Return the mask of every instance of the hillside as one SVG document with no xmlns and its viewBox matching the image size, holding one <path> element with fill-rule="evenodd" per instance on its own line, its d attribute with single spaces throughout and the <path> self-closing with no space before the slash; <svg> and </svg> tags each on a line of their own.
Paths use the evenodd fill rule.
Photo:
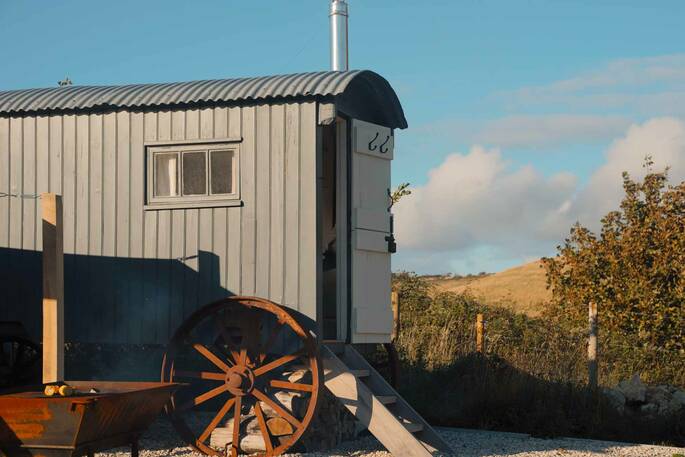
<svg viewBox="0 0 685 457">
<path fill-rule="evenodd" d="M 551 298 L 551 293 L 546 287 L 546 275 L 540 260 L 508 269 L 498 273 L 460 278 L 426 277 L 435 286 L 437 291 L 449 291 L 459 293 L 468 293 L 483 300 L 488 304 L 505 306 L 519 312 L 532 316 L 538 316 L 541 311 L 541 304 Z"/>
</svg>

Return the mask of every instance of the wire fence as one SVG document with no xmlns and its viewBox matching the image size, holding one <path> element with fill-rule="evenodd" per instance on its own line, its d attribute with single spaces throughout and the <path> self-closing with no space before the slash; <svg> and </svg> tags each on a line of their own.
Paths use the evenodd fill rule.
<svg viewBox="0 0 685 457">
<path fill-rule="evenodd" d="M 541 379 L 558 382 L 567 382 L 595 387 L 592 383 L 591 362 L 588 358 L 588 332 L 569 333 L 543 325 L 544 321 L 532 319 L 519 321 L 496 314 L 490 321 L 485 313 L 479 330 L 479 320 L 473 315 L 450 319 L 404 317 L 396 343 L 404 359 L 413 363 L 419 363 L 429 369 L 446 367 L 477 352 L 490 357 L 495 357 L 520 370 Z M 596 351 L 597 383 L 601 386 L 611 386 L 638 373 L 646 382 L 673 384 L 685 388 L 685 355 L 660 347 L 641 347 L 630 344 L 620 337 L 603 335 L 600 330 Z"/>
</svg>

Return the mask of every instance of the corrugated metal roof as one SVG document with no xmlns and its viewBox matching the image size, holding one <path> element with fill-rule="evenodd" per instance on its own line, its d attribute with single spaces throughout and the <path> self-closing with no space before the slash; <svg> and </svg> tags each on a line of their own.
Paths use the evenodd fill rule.
<svg viewBox="0 0 685 457">
<path fill-rule="evenodd" d="M 368 70 L 357 70 L 341 72 L 331 71 L 262 77 L 153 84 L 140 84 L 117 86 L 69 86 L 24 90 L 0 91 L 0 114 L 13 114 L 60 111 L 86 111 L 90 110 L 221 103 L 290 98 L 301 98 L 344 97 L 346 106 L 362 103 L 375 103 L 383 105 L 385 125 L 402 128 L 407 126 L 401 106 L 393 89 L 385 79 L 376 73 Z M 369 101 L 369 96 L 376 98 Z"/>
</svg>

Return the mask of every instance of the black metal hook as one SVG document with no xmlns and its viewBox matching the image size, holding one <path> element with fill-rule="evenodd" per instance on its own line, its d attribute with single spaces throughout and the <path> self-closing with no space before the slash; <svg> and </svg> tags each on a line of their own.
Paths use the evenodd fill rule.
<svg viewBox="0 0 685 457">
<path fill-rule="evenodd" d="M 387 153 L 388 149 L 383 147 L 389 142 L 390 137 L 389 134 L 386 138 L 386 139 L 380 146 L 380 152 L 383 153 Z"/>
<path fill-rule="evenodd" d="M 377 132 L 374 138 L 370 141 L 368 145 L 368 149 L 371 151 L 375 151 L 377 147 L 378 146 L 374 145 L 373 144 L 379 136 L 379 133 Z"/>
</svg>

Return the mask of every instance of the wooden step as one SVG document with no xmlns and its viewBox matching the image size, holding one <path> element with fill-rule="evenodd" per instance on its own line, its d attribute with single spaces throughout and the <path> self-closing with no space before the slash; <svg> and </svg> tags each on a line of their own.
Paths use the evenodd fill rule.
<svg viewBox="0 0 685 457">
<path fill-rule="evenodd" d="M 439 435 L 430 426 L 383 378 L 353 346 L 348 344 L 341 355 L 337 355 L 326 345 L 321 345 L 321 353 L 324 366 L 324 384 L 360 422 L 365 425 L 392 455 L 406 457 L 433 457 L 437 454 L 452 454 L 449 444 Z"/>
<path fill-rule="evenodd" d="M 396 403 L 397 399 L 398 398 L 394 395 L 378 395 L 377 397 L 380 402 L 385 405 Z"/>
<path fill-rule="evenodd" d="M 423 430 L 423 425 L 418 423 L 404 422 L 402 422 L 402 423 L 406 430 L 410 432 L 411 433 L 417 433 Z"/>
<path fill-rule="evenodd" d="M 370 373 L 370 371 L 366 369 L 353 369 L 349 370 L 355 377 L 360 378 L 369 377 Z"/>
<path fill-rule="evenodd" d="M 339 355 L 344 353 L 345 347 L 345 342 L 341 340 L 323 340 L 323 344 L 331 350 L 334 354 Z"/>
</svg>

